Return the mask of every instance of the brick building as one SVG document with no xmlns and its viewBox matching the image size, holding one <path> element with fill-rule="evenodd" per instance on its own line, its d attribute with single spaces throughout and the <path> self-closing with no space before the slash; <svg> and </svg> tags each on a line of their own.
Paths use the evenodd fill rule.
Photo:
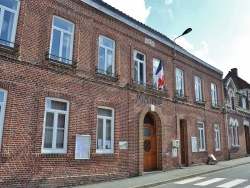
<svg viewBox="0 0 250 188">
<path fill-rule="evenodd" d="M 0 159 L 0 185 L 7 187 L 40 187 L 91 183 L 99 181 L 137 176 L 146 171 L 165 170 L 207 162 L 207 155 L 213 153 L 218 160 L 226 160 L 228 152 L 224 120 L 221 105 L 224 100 L 222 72 L 192 55 L 177 45 L 175 58 L 173 54 L 174 43 L 165 36 L 126 15 L 101 1 L 93 0 L 58 0 L 50 1 L 6 0 L 0 2 L 0 37 L 0 137 L 1 148 Z M 156 74 L 161 63 L 164 71 L 164 87 L 159 87 Z"/>
<path fill-rule="evenodd" d="M 229 72 L 224 79 L 225 99 L 225 108 L 226 112 L 225 116 L 227 132 L 228 136 L 228 145 L 229 157 L 232 159 L 241 157 L 245 156 L 250 153 L 250 134 L 249 130 L 250 112 L 249 104 L 250 98 L 250 84 L 245 81 L 238 76 L 237 68 L 233 68 Z"/>
</svg>

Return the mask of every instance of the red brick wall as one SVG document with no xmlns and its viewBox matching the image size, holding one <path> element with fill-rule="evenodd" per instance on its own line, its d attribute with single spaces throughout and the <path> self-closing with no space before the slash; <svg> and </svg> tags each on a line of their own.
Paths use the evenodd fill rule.
<svg viewBox="0 0 250 188">
<path fill-rule="evenodd" d="M 157 161 L 158 170 L 166 170 L 180 167 L 180 155 L 176 158 L 172 158 L 172 139 L 180 139 L 180 129 L 178 120 L 183 119 L 187 121 L 187 155 L 188 165 L 205 162 L 209 153 L 213 153 L 222 161 L 227 151 L 225 138 L 223 117 L 221 110 L 211 109 L 210 86 L 211 82 L 216 83 L 218 88 L 219 103 L 223 102 L 221 75 L 189 58 L 178 53 L 176 60 L 172 62 L 172 50 L 154 38 L 155 48 L 144 43 L 145 37 L 150 37 L 104 14 L 80 1 L 63 1 L 59 0 L 53 1 L 45 0 L 41 2 L 22 0 L 16 37 L 16 42 L 20 43 L 20 54 L 12 55 L 0 49 L 0 87 L 8 90 L 8 95 L 3 135 L 2 150 L 0 159 L 1 165 L 0 173 L 1 185 L 6 187 L 59 186 L 74 184 L 83 184 L 138 175 L 143 173 L 143 119 L 146 113 L 151 111 L 150 102 L 138 100 L 138 96 L 159 100 L 160 104 L 155 105 L 156 110 L 151 113 L 154 118 L 157 129 L 157 148 L 158 152 Z M 41 154 L 45 101 L 45 97 L 54 97 L 68 100 L 70 104 L 67 154 Z M 75 24 L 73 59 L 78 62 L 77 68 L 68 67 L 45 60 L 45 56 L 49 49 L 52 19 L 53 14 L 64 18 Z M 167 93 L 152 90 L 132 83 L 133 73 L 133 50 L 137 50 L 146 55 L 147 82 L 152 83 L 152 64 L 153 58 L 163 59 Z M 114 154 L 96 154 L 97 106 L 107 106 L 115 109 L 115 127 Z M 106 78 L 95 74 L 95 69 L 98 63 L 98 35 L 104 35 L 114 40 L 116 44 L 115 62 L 116 72 L 119 76 L 118 80 Z M 89 160 L 74 160 L 75 134 L 82 134 L 91 135 L 91 156 Z M 174 70 L 176 66 L 184 71 L 186 93 L 189 97 L 188 99 L 177 103 L 172 102 L 175 92 L 175 79 Z M 206 152 L 191 153 L 190 136 L 198 136 L 197 121 L 205 122 L 206 140 Z M 194 74 L 202 77 L 203 93 L 206 104 L 202 106 L 194 103 Z M 218 123 L 221 129 L 222 152 L 214 152 L 213 124 Z M 128 150 L 119 149 L 119 141 L 128 141 Z"/>
</svg>

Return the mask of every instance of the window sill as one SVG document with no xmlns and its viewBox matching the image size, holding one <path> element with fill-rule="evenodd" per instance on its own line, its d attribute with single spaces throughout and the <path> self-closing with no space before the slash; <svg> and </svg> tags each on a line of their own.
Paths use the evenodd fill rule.
<svg viewBox="0 0 250 188">
<path fill-rule="evenodd" d="M 206 152 L 206 150 L 204 149 L 199 149 L 199 152 Z"/>
<path fill-rule="evenodd" d="M 239 145 L 233 145 L 232 143 L 232 148 L 239 148 L 241 146 Z"/>
<path fill-rule="evenodd" d="M 97 69 L 96 72 L 95 71 L 97 77 L 107 80 L 112 81 L 118 81 L 120 76 L 117 74 L 113 73 L 111 74 L 105 73 L 105 70 L 104 72 L 100 70 Z"/>
<path fill-rule="evenodd" d="M 20 45 L 17 43 L 12 43 L 14 44 L 13 47 L 1 44 L 0 45 L 0 51 L 14 56 L 19 56 L 19 49 Z"/>
<path fill-rule="evenodd" d="M 177 99 L 183 100 L 187 100 L 188 98 L 189 97 L 185 94 L 182 94 L 176 93 L 175 96 Z"/>
<path fill-rule="evenodd" d="M 199 105 L 203 105 L 207 102 L 205 101 L 199 100 L 195 100 L 195 103 Z"/>
<path fill-rule="evenodd" d="M 219 105 L 211 105 L 211 108 L 215 109 L 219 109 Z"/>
</svg>

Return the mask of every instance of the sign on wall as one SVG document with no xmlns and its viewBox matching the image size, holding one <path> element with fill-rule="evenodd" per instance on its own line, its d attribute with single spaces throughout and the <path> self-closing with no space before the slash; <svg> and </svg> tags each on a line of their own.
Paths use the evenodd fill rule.
<svg viewBox="0 0 250 188">
<path fill-rule="evenodd" d="M 75 159 L 90 159 L 90 152 L 91 136 L 89 135 L 82 135 L 76 134 L 75 149 Z"/>
<path fill-rule="evenodd" d="M 191 140 L 192 152 L 197 152 L 198 151 L 197 146 L 197 137 L 191 137 Z"/>
</svg>

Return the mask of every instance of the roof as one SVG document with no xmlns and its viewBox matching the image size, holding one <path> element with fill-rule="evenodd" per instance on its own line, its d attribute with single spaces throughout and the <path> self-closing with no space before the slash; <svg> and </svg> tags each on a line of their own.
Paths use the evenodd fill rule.
<svg viewBox="0 0 250 188">
<path fill-rule="evenodd" d="M 192 54 L 188 52 L 178 45 L 176 44 L 166 36 L 161 33 L 142 23 L 136 20 L 124 13 L 106 3 L 101 0 L 80 0 L 83 2 L 89 5 L 94 8 L 95 8 L 104 13 L 138 30 L 159 41 L 172 48 L 174 48 L 174 44 L 175 46 L 175 50 L 187 56 L 201 64 L 214 71 L 222 75 L 223 75 L 223 72 L 202 60 L 198 58 Z"/>
<path fill-rule="evenodd" d="M 234 83 L 238 90 L 239 89 L 250 89 L 250 84 L 241 78 L 237 76 L 239 75 L 236 73 L 235 75 L 234 71 L 231 70 L 233 69 L 231 69 L 223 80 L 224 80 L 224 83 L 226 83 L 228 79 L 232 78 L 232 79 Z"/>
</svg>

